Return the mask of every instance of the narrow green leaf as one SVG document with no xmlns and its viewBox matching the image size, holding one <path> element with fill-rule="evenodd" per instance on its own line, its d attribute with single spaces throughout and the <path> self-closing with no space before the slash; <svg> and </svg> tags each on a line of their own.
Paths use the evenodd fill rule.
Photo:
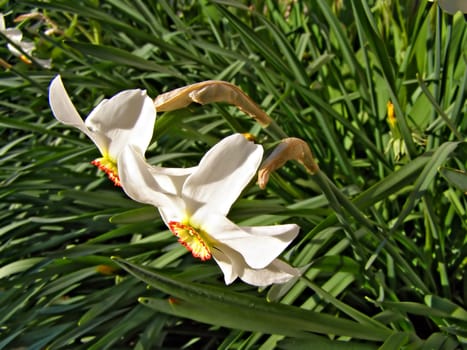
<svg viewBox="0 0 467 350">
<path fill-rule="evenodd" d="M 278 318 L 274 316 L 267 317 L 262 313 L 254 312 L 254 317 L 251 317 L 251 312 L 244 308 L 240 308 L 234 309 L 233 306 L 226 304 L 213 305 L 209 305 L 209 301 L 205 299 L 205 304 L 195 303 L 186 300 L 178 299 L 172 297 L 168 299 L 157 299 L 144 297 L 138 299 L 142 304 L 160 312 L 213 325 L 248 331 L 253 331 L 271 334 L 283 334 L 294 337 L 304 337 L 303 331 L 296 328 L 296 324 L 292 323 L 286 318 Z M 286 320 L 290 323 L 283 324 Z"/>
<path fill-rule="evenodd" d="M 47 287 L 43 289 L 39 296 L 46 296 L 57 292 L 60 293 L 64 293 L 68 288 L 72 288 L 76 286 L 83 280 L 93 275 L 97 274 L 96 267 L 89 267 L 87 268 L 81 269 L 71 273 L 65 275 L 60 277 L 52 282 L 47 284 Z"/>
<path fill-rule="evenodd" d="M 390 231 L 394 232 L 407 217 L 428 187 L 432 182 L 438 171 L 438 169 L 451 155 L 454 150 L 459 146 L 460 142 L 445 142 L 434 152 L 431 158 L 422 171 L 419 176 L 410 195 L 406 201 L 402 210 L 393 226 Z"/>
<path fill-rule="evenodd" d="M 420 86 L 425 95 L 427 96 L 432 105 L 438 113 L 439 115 L 447 126 L 448 126 L 451 131 L 456 137 L 458 141 L 462 141 L 464 138 L 460 132 L 456 129 L 456 127 L 446 114 L 442 109 L 437 102 L 435 98 L 429 90 L 424 81 L 420 75 L 418 75 L 417 78 Z"/>
<path fill-rule="evenodd" d="M 145 207 L 130 210 L 111 216 L 109 219 L 110 222 L 116 224 L 127 224 L 143 222 L 148 221 L 154 221 L 160 219 L 160 215 L 158 213 L 157 209 L 152 206 L 143 206 Z"/>
<path fill-rule="evenodd" d="M 356 56 L 347 35 L 344 30 L 340 22 L 339 24 L 338 18 L 332 11 L 330 6 L 328 2 L 324 1 L 317 2 L 324 17 L 327 21 L 331 29 L 336 36 L 340 48 L 344 57 L 345 61 L 349 66 L 353 75 L 360 79 L 360 81 L 364 86 L 366 82 L 360 66 L 357 61 Z"/>
<path fill-rule="evenodd" d="M 124 65 L 140 69 L 146 71 L 153 71 L 165 74 L 168 76 L 181 78 L 180 73 L 172 69 L 160 65 L 152 61 L 150 61 L 118 48 L 106 46 L 67 41 L 66 44 L 78 51 L 86 55 L 92 56 L 100 59 L 112 62 L 119 65 Z"/>
<path fill-rule="evenodd" d="M 47 345 L 47 349 L 55 349 L 67 347 L 71 343 L 75 343 L 76 339 L 78 339 L 86 335 L 91 334 L 101 325 L 106 322 L 111 322 L 127 310 L 118 309 L 118 310 L 109 312 L 105 314 L 82 326 L 78 326 L 74 323 L 68 325 L 69 331 L 63 332 L 60 336 L 54 337 L 52 342 L 43 345 L 40 349 Z M 88 349 L 90 347 L 85 347 Z"/>
<path fill-rule="evenodd" d="M 360 342 L 356 341 L 347 341 L 331 340 L 322 336 L 312 335 L 307 335 L 305 339 L 289 338 L 285 339 L 278 342 L 276 348 L 282 350 L 308 350 L 312 349 L 327 350 L 376 350 L 377 346 L 373 344 Z"/>
<path fill-rule="evenodd" d="M 380 303 L 386 308 L 394 310 L 398 310 L 401 312 L 408 313 L 416 315 L 424 316 L 428 318 L 432 318 L 436 317 L 444 319 L 451 319 L 452 321 L 459 320 L 455 322 L 467 327 L 467 320 L 465 316 L 466 311 L 458 307 L 453 311 L 447 311 L 441 308 L 437 307 L 428 306 L 424 304 L 413 302 L 395 302 L 385 301 Z"/>
<path fill-rule="evenodd" d="M 17 330 L 5 338 L 3 338 L 0 342 L 0 349 L 8 349 L 7 346 L 22 334 L 25 331 L 22 329 L 18 329 L 20 330 Z"/>
<path fill-rule="evenodd" d="M 110 207 L 116 208 L 114 207 L 131 208 L 140 207 L 140 205 L 124 197 L 123 196 L 120 191 L 99 191 L 91 192 L 72 190 L 65 190 L 58 193 L 65 198 L 73 199 L 88 206 L 103 209 L 107 209 Z"/>
<path fill-rule="evenodd" d="M 420 349 L 423 350 L 453 350 L 460 349 L 461 345 L 450 336 L 442 333 L 437 332 L 432 334 L 431 334 Z"/>
<path fill-rule="evenodd" d="M 463 171 L 455 169 L 443 167 L 441 167 L 440 170 L 441 175 L 452 185 L 458 189 L 465 193 L 467 193 L 467 173 Z"/>
<path fill-rule="evenodd" d="M 308 78 L 308 75 L 302 65 L 284 34 L 275 26 L 263 16 L 259 16 L 260 21 L 264 24 L 271 34 L 282 53 L 287 61 L 289 66 L 292 71 L 297 82 L 305 86 L 309 86 L 310 82 Z"/>
<path fill-rule="evenodd" d="M 143 307 L 137 306 L 130 310 L 117 324 L 113 324 L 111 330 L 99 339 L 93 344 L 87 348 L 88 350 L 112 349 L 114 344 L 118 342 L 121 337 L 125 335 L 142 324 L 148 323 L 153 316 L 153 313 Z"/>
<path fill-rule="evenodd" d="M 286 74 L 292 79 L 293 75 L 290 71 L 289 67 L 285 64 L 280 56 L 277 52 L 273 50 L 271 46 L 267 45 L 258 36 L 253 30 L 239 20 L 239 18 L 235 16 L 225 8 L 217 5 L 219 11 L 232 25 L 240 34 L 243 41 L 244 40 L 249 44 L 255 47 L 262 56 L 265 59 L 271 63 L 277 70 Z"/>
<path fill-rule="evenodd" d="M 409 339 L 409 334 L 404 332 L 399 332 L 401 333 L 396 333 L 387 338 L 383 345 L 378 348 L 378 350 L 385 350 L 402 349 L 407 343 Z"/>
<path fill-rule="evenodd" d="M 467 322 L 467 311 L 460 306 L 451 301 L 451 300 L 434 295 L 425 295 L 425 301 L 428 306 L 436 310 L 439 310 L 447 314 L 445 316 L 456 318 L 463 321 Z"/>
<path fill-rule="evenodd" d="M 118 300 L 123 296 L 128 293 L 128 290 L 120 288 L 114 287 L 111 295 L 103 299 L 101 302 L 97 303 L 90 309 L 80 318 L 78 322 L 78 326 L 82 326 L 109 310 L 112 306 L 117 304 Z"/>
<path fill-rule="evenodd" d="M 30 258 L 17 261 L 11 263 L 1 267 L 0 270 L 0 279 L 11 276 L 12 275 L 27 270 L 32 267 L 36 265 L 40 262 L 44 260 L 44 258 L 40 257 L 36 257 L 34 258 Z"/>
<path fill-rule="evenodd" d="M 201 312 L 201 308 L 207 307 L 210 312 L 217 310 L 228 315 L 235 328 L 244 329 L 245 319 L 254 311 L 255 317 L 249 327 L 255 325 L 264 331 L 265 324 L 274 328 L 274 333 L 285 334 L 291 333 L 295 336 L 303 332 L 312 332 L 345 335 L 359 339 L 378 340 L 383 340 L 393 332 L 377 327 L 367 327 L 363 328 L 357 323 L 329 315 L 308 311 L 298 308 L 281 304 L 268 303 L 262 299 L 253 296 L 232 292 L 227 289 L 195 283 L 188 283 L 157 271 L 147 269 L 130 263 L 122 259 L 114 257 L 116 263 L 133 275 L 157 289 L 169 294 L 182 301 L 189 307 Z M 280 333 L 277 327 L 283 327 Z"/>
<path fill-rule="evenodd" d="M 341 311 L 358 322 L 364 327 L 370 326 L 371 327 L 378 327 L 382 329 L 388 330 L 384 325 L 362 313 L 341 301 L 336 298 L 333 295 L 306 278 L 300 279 L 310 288 L 322 298 L 327 302 L 332 304 Z"/>
</svg>

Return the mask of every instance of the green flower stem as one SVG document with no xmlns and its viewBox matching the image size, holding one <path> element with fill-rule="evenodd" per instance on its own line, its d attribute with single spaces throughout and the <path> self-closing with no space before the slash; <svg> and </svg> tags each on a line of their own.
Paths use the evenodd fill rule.
<svg viewBox="0 0 467 350">
<path fill-rule="evenodd" d="M 289 137 L 283 130 L 276 122 L 277 121 L 272 120 L 272 121 L 268 126 L 264 128 L 267 133 L 272 136 L 274 140 L 279 141 L 281 140 Z"/>
</svg>

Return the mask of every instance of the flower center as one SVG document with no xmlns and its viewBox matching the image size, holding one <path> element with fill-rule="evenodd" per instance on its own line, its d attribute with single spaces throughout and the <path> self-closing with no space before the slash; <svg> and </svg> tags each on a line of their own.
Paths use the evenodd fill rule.
<svg viewBox="0 0 467 350">
<path fill-rule="evenodd" d="M 121 183 L 118 174 L 117 163 L 106 157 L 101 157 L 103 158 L 98 158 L 92 161 L 91 163 L 106 173 L 109 179 L 117 186 L 121 186 Z"/>
<path fill-rule="evenodd" d="M 202 237 L 204 232 L 191 226 L 181 223 L 182 222 L 171 221 L 168 225 L 173 234 L 178 238 L 178 242 L 185 246 L 191 252 L 193 256 L 202 260 L 203 261 L 211 259 L 211 249 L 208 241 Z"/>
</svg>

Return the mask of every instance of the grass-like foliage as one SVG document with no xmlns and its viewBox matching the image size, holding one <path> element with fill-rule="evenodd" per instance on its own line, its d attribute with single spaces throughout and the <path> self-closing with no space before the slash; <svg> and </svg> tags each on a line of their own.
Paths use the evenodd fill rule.
<svg viewBox="0 0 467 350">
<path fill-rule="evenodd" d="M 0 1 L 7 26 L 23 30 L 23 39 L 37 44 L 32 56 L 20 59 L 7 48 L 8 36 L 0 34 L 0 319 L 0 349 L 154 349 L 163 348 L 218 349 L 462 349 L 467 340 L 466 282 L 467 182 L 466 167 L 467 23 L 461 13 L 447 15 L 434 2 L 409 0 L 339 1 L 254 1 L 31 0 L 19 1 Z M 309 144 L 322 170 L 312 176 L 299 163 L 290 162 L 273 174 L 264 191 L 252 182 L 232 209 L 229 218 L 240 225 L 300 224 L 301 232 L 281 258 L 304 271 L 301 279 L 259 290 L 238 281 L 226 287 L 217 264 L 197 260 L 169 233 L 155 208 L 132 201 L 89 162 L 100 155 L 91 141 L 75 129 L 57 123 L 48 105 L 48 83 L 60 73 L 69 93 L 84 118 L 99 101 L 125 89 L 142 88 L 153 98 L 168 90 L 208 79 L 226 80 L 238 86 L 272 116 L 279 128 L 265 129 L 233 107 L 220 103 L 198 106 L 158 114 L 153 141 L 146 155 L 151 164 L 175 167 L 193 166 L 214 143 L 235 132 L 250 132 L 270 153 L 282 134 L 300 138 Z M 52 69 L 43 68 L 34 58 L 52 58 Z M 30 12 L 38 15 L 14 19 Z"/>
</svg>

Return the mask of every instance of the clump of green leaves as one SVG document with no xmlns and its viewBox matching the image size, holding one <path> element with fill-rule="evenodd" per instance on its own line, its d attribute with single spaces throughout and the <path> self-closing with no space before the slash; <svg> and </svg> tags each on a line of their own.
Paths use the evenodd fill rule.
<svg viewBox="0 0 467 350">
<path fill-rule="evenodd" d="M 462 14 L 447 15 L 434 3 L 423 1 L 315 1 L 291 2 L 257 1 L 251 7 L 236 1 L 191 2 L 181 1 L 52 1 L 3 2 L 2 6 L 8 26 L 18 25 L 29 40 L 35 41 L 42 57 L 52 57 L 52 70 L 20 61 L 8 51 L 4 35 L 0 47 L 2 69 L 0 83 L 0 208 L 0 348 L 150 349 L 163 347 L 269 349 L 346 348 L 373 349 L 458 349 L 465 345 L 467 324 L 465 275 L 467 218 L 466 209 L 466 70 L 467 24 Z M 83 116 L 102 99 L 128 88 L 145 88 L 151 96 L 198 81 L 218 79 L 234 83 L 266 110 L 286 134 L 309 142 L 322 171 L 311 176 L 299 164 L 290 163 L 272 175 L 265 191 L 252 184 L 233 208 L 230 218 L 239 224 L 254 225 L 294 222 L 301 226 L 301 234 L 283 257 L 295 266 L 304 267 L 303 277 L 289 284 L 259 291 L 240 283 L 225 287 L 216 264 L 196 262 L 172 237 L 153 208 L 133 202 L 88 163 L 98 155 L 92 143 L 76 131 L 57 124 L 48 108 L 47 85 L 59 72 Z M 262 128 L 233 108 L 219 104 L 191 107 L 158 115 L 153 143 L 146 155 L 151 163 L 181 167 L 195 165 L 209 147 L 232 132 L 249 132 L 270 151 L 277 143 L 277 132 Z M 52 22 L 27 19 L 15 24 L 11 19 L 32 11 L 39 11 Z M 59 29 L 52 35 L 43 34 L 51 22 Z"/>
</svg>

